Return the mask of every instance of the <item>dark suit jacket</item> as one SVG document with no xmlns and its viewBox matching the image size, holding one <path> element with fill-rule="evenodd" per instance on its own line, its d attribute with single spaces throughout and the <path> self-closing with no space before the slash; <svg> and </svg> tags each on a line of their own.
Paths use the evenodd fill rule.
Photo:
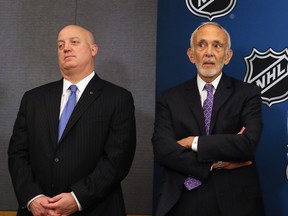
<svg viewBox="0 0 288 216">
<path fill-rule="evenodd" d="M 96 74 L 87 86 L 75 108 L 59 143 L 57 141 L 59 114 L 63 80 L 58 81 L 33 89 L 25 93 L 22 99 L 10 142 L 8 153 L 9 159 L 9 169 L 17 198 L 19 203 L 18 215 L 30 215 L 30 212 L 26 209 L 26 205 L 29 200 L 37 195 L 42 194 L 52 197 L 63 192 L 74 192 L 84 210 L 74 215 L 93 215 L 122 216 L 126 215 L 120 183 L 128 173 L 134 156 L 136 141 L 134 108 L 132 95 L 126 90 L 100 79 Z"/>
<path fill-rule="evenodd" d="M 200 187 L 189 192 L 192 200 L 189 201 L 191 208 L 197 208 L 205 212 L 200 216 L 213 215 L 213 212 L 209 212 L 209 205 L 213 202 L 218 202 L 218 206 L 223 216 L 236 216 L 241 215 L 258 216 L 258 208 L 262 210 L 262 202 L 255 165 L 248 166 L 230 171 L 224 170 L 209 171 L 213 161 L 242 161 L 253 160 L 253 156 L 260 138 L 262 128 L 261 105 L 261 95 L 258 87 L 228 77 L 223 74 L 216 91 L 214 95 L 214 102 L 213 111 L 211 119 L 211 135 L 207 136 L 205 134 L 204 118 L 196 78 L 181 84 L 166 91 L 158 96 L 156 106 L 156 112 L 155 129 L 152 139 L 156 161 L 164 167 L 164 175 L 162 184 L 160 189 L 158 205 L 156 215 L 161 216 L 166 215 L 169 210 L 176 204 L 186 189 L 183 186 L 184 180 L 190 175 L 201 180 L 203 183 Z M 176 141 L 189 136 L 199 136 L 198 145 L 198 152 L 196 153 L 177 144 Z M 244 125 L 246 129 L 242 135 L 236 135 Z"/>
</svg>

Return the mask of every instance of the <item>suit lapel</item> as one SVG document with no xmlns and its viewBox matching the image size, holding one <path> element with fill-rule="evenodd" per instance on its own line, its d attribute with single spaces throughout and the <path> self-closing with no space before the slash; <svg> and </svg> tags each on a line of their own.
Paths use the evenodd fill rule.
<svg viewBox="0 0 288 216">
<path fill-rule="evenodd" d="M 202 109 L 200 96 L 198 88 L 197 81 L 196 77 L 190 81 L 186 82 L 186 84 L 184 87 L 184 96 L 185 96 L 184 100 L 188 102 L 187 103 L 196 120 L 197 123 L 200 131 L 201 131 L 201 134 L 205 134 L 205 127 L 204 122 L 203 109 Z"/>
<path fill-rule="evenodd" d="M 61 80 L 52 84 L 48 90 L 46 95 L 45 97 L 46 107 L 48 111 L 48 118 L 50 131 L 51 137 L 53 144 L 53 146 L 57 146 L 58 141 L 58 131 L 59 117 L 61 98 L 62 91 L 63 85 L 63 83 L 62 78 Z"/>
<path fill-rule="evenodd" d="M 95 73 L 95 75 L 88 84 L 83 93 L 81 97 L 75 107 L 72 113 L 68 122 L 61 138 L 59 142 L 61 142 L 61 141 L 67 134 L 73 126 L 82 115 L 85 111 L 90 105 L 101 93 L 101 91 L 103 87 L 103 82 Z"/>
<path fill-rule="evenodd" d="M 231 79 L 229 78 L 223 74 L 220 81 L 218 86 L 214 95 L 214 99 L 213 108 L 211 119 L 211 130 L 209 131 L 213 131 L 213 129 L 216 123 L 216 116 L 217 116 L 220 109 L 223 105 L 230 97 L 233 91 L 233 85 L 232 87 Z"/>
</svg>

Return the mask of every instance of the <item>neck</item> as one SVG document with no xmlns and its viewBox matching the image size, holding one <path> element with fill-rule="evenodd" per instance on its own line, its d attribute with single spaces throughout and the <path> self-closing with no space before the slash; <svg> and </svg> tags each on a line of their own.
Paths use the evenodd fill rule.
<svg viewBox="0 0 288 216">
<path fill-rule="evenodd" d="M 82 72 L 77 70 L 78 71 L 74 70 L 69 70 L 61 71 L 61 73 L 64 79 L 68 80 L 69 81 L 73 84 L 75 84 L 79 82 L 86 77 L 91 74 L 94 70 L 94 68 L 90 68 L 92 69 L 87 70 L 83 72 L 82 70 Z"/>
</svg>

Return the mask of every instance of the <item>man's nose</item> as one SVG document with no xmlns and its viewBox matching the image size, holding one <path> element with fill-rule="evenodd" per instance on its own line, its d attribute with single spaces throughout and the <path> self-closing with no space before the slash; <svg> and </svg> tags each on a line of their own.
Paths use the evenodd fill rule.
<svg viewBox="0 0 288 216">
<path fill-rule="evenodd" d="M 64 47 L 64 52 L 67 52 L 71 50 L 71 47 L 69 43 L 66 43 Z"/>
<path fill-rule="evenodd" d="M 208 56 L 212 56 L 213 54 L 213 46 L 212 45 L 208 45 L 206 49 L 205 55 L 206 54 Z"/>
</svg>

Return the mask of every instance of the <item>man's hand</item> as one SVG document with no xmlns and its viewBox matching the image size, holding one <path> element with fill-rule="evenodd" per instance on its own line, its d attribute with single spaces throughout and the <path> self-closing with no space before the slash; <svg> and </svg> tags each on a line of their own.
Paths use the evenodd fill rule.
<svg viewBox="0 0 288 216">
<path fill-rule="evenodd" d="M 194 136 L 190 136 L 188 137 L 187 137 L 177 141 L 177 143 L 186 148 L 191 148 L 193 140 L 194 140 Z"/>
<path fill-rule="evenodd" d="M 231 170 L 246 166 L 248 166 L 252 164 L 252 161 L 238 162 L 232 162 L 222 161 L 221 164 L 222 164 L 221 169 Z M 214 162 L 213 165 L 213 169 L 219 169 L 219 165 L 218 162 Z M 240 131 L 236 134 L 239 135 L 243 134 L 243 132 L 244 132 L 246 128 L 244 127 L 242 127 Z"/>
<path fill-rule="evenodd" d="M 49 203 L 41 204 L 43 208 L 47 209 L 48 215 L 51 216 L 59 216 L 59 215 L 63 216 L 70 215 L 75 212 L 78 211 L 78 207 L 76 202 L 74 198 L 71 193 L 62 193 L 48 200 Z"/>
<path fill-rule="evenodd" d="M 49 203 L 49 201 L 47 201 L 51 198 L 49 197 L 45 196 L 41 196 L 33 200 L 29 206 L 30 211 L 32 212 L 33 216 L 47 216 L 48 214 L 47 210 L 41 205 L 44 204 L 44 205 Z"/>
<path fill-rule="evenodd" d="M 242 129 L 236 134 L 239 135 L 243 134 L 243 132 L 244 132 L 246 128 L 244 127 L 240 128 Z"/>
<path fill-rule="evenodd" d="M 221 169 L 231 170 L 246 166 L 248 166 L 252 164 L 252 161 L 238 162 L 229 162 L 223 161 L 222 164 Z M 213 169 L 219 169 L 218 162 L 214 162 L 213 165 Z"/>
</svg>

